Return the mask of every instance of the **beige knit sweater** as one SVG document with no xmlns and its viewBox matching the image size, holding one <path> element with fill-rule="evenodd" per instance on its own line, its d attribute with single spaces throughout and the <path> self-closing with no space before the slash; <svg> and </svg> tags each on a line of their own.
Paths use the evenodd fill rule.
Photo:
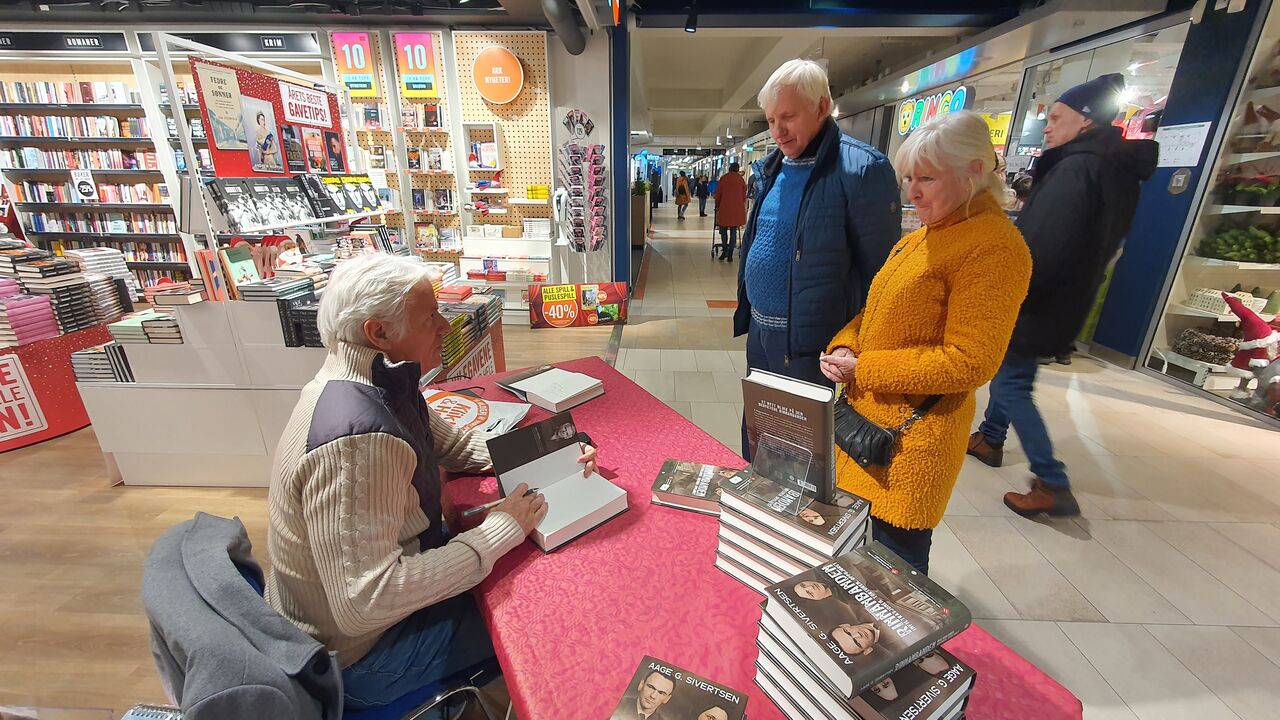
<svg viewBox="0 0 1280 720">
<path fill-rule="evenodd" d="M 516 520 L 506 513 L 491 512 L 479 527 L 457 535 L 442 547 L 420 553 L 417 536 L 439 518 L 426 518 L 411 481 L 418 458 L 402 439 L 379 432 L 341 438 L 307 452 L 308 436 L 317 402 L 327 382 L 344 380 L 370 384 L 373 362 L 385 362 L 376 350 L 342 342 L 330 352 L 317 377 L 306 386 L 278 445 L 268 496 L 269 514 L 268 547 L 272 563 L 265 594 L 272 607 L 338 655 L 345 669 L 367 653 L 385 630 L 417 610 L 471 589 L 489 573 L 495 560 L 521 543 L 525 535 Z M 484 471 L 491 465 L 484 435 L 459 432 L 434 413 L 429 413 L 434 449 L 441 466 L 450 471 Z"/>
</svg>

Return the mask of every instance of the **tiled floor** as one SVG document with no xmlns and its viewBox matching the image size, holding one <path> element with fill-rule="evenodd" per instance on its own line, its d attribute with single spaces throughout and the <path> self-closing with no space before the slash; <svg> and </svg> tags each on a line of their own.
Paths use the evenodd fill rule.
<svg viewBox="0 0 1280 720">
<path fill-rule="evenodd" d="M 1014 438 L 1008 444 L 1005 467 L 996 470 L 967 459 L 942 525 L 936 530 L 931 565 L 934 578 L 965 600 L 980 623 L 1073 691 L 1084 702 L 1086 719 L 1280 718 L 1280 434 L 1254 425 L 1229 410 L 1142 375 L 1080 357 L 1068 368 L 1056 366 L 1044 373 L 1037 396 L 1062 458 L 1067 463 L 1084 515 L 1075 521 L 1028 521 L 1009 512 L 1000 501 L 1004 491 L 1024 488 L 1030 472 Z M 740 447 L 741 393 L 739 381 L 746 368 L 742 339 L 731 339 L 730 309 L 708 307 L 707 301 L 736 299 L 736 265 L 710 261 L 710 219 L 696 218 L 696 209 L 678 223 L 670 206 L 658 210 L 647 282 L 623 336 L 617 367 L 732 449 Z"/>
</svg>

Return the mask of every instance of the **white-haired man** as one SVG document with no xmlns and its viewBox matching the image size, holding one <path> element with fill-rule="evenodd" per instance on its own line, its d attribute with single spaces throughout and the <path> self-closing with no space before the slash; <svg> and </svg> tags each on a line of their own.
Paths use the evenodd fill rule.
<svg viewBox="0 0 1280 720">
<path fill-rule="evenodd" d="M 469 590 L 487 575 L 497 559 L 518 545 L 547 512 L 541 494 L 524 495 L 524 485 L 494 508 L 477 528 L 450 537 L 441 508 L 441 470 L 481 472 L 492 466 L 484 437 L 455 430 L 427 407 L 418 389 L 423 370 L 440 364 L 442 339 L 449 326 L 440 314 L 426 265 L 409 258 L 373 254 L 340 264 L 320 303 L 318 326 L 328 353 L 324 366 L 306 387 L 279 442 L 269 490 L 268 545 L 272 563 L 265 594 L 272 607 L 339 655 L 347 709 L 378 707 L 437 680 L 488 662 L 494 656 L 491 643 Z M 594 469 L 595 449 L 584 446 L 583 463 Z"/>
<path fill-rule="evenodd" d="M 871 282 L 901 234 L 899 194 L 895 173 L 886 157 L 873 148 L 841 132 L 832 117 L 832 102 L 826 72 L 813 61 L 791 60 L 775 70 L 757 97 L 778 148 L 765 159 L 759 192 L 751 210 L 742 244 L 737 311 L 734 320 L 734 336 L 747 334 L 747 365 L 818 384 L 832 385 L 819 370 L 819 355 L 831 340 L 862 308 Z M 750 460 L 744 426 L 743 453 Z"/>
</svg>

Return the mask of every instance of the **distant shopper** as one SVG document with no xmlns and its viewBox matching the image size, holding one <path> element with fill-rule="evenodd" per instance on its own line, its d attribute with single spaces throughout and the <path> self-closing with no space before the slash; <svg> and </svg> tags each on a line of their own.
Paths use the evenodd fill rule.
<svg viewBox="0 0 1280 720">
<path fill-rule="evenodd" d="M 931 396 L 941 396 L 920 420 L 902 433 L 898 450 L 888 467 L 862 467 L 839 448 L 836 452 L 838 485 L 871 501 L 874 537 L 926 574 L 933 528 L 941 521 L 965 457 L 966 438 L 975 412 L 975 391 L 993 377 L 1004 356 L 1031 273 L 1031 254 L 1001 206 L 1011 194 L 1000 175 L 986 122 L 971 112 L 956 112 L 918 128 L 902 145 L 894 160 L 907 197 L 915 206 L 923 227 L 902 238 L 872 285 L 865 310 L 834 337 L 820 367 L 829 380 L 847 384 L 847 400 L 859 414 L 882 427 L 899 428 Z"/>
<path fill-rule="evenodd" d="M 1124 140 L 1121 130 L 1111 124 L 1117 116 L 1120 95 L 1125 85 L 1123 75 L 1110 73 L 1065 91 L 1051 107 L 1044 135 L 1046 149 L 1032 172 L 1033 185 L 1016 222 L 1032 253 L 1034 271 L 1004 363 L 992 383 L 984 422 L 970 440 L 968 453 L 992 467 L 1000 467 L 1009 426 L 1015 429 L 1034 475 L 1029 493 L 1008 492 L 1003 498 L 1007 507 L 1022 515 L 1078 516 L 1079 512 L 1063 462 L 1056 459 L 1048 431 L 1033 399 L 1038 357 L 1053 356 L 1069 346 L 1083 326 L 1109 262 L 1117 255 L 1136 210 L 1141 183 L 1152 175 L 1157 165 L 1158 144 L 1149 140 Z"/>
<path fill-rule="evenodd" d="M 695 193 L 699 200 L 699 217 L 706 217 L 706 207 L 707 199 L 711 195 L 707 176 L 699 176 L 696 184 Z"/>
<path fill-rule="evenodd" d="M 679 220 L 684 220 L 685 212 L 692 199 L 692 191 L 689 180 L 685 171 L 681 171 L 675 181 L 673 193 L 677 207 Z"/>
<path fill-rule="evenodd" d="M 765 159 L 759 195 L 748 219 L 742 245 L 734 334 L 748 336 L 746 349 L 748 366 L 816 383 L 831 385 L 819 368 L 818 356 L 829 340 L 861 310 L 872 280 L 901 234 L 899 190 L 892 166 L 879 151 L 841 132 L 831 117 L 832 102 L 826 72 L 817 62 L 794 59 L 778 68 L 757 95 L 778 148 Z M 744 456 L 750 455 L 744 431 Z"/>
<path fill-rule="evenodd" d="M 655 209 L 659 206 L 662 197 L 661 176 L 659 172 L 655 171 L 650 175 L 649 182 L 650 197 L 651 205 L 651 209 Z"/>
<path fill-rule="evenodd" d="M 740 163 L 734 162 L 729 165 L 729 171 L 719 179 L 715 193 L 715 203 L 716 223 L 719 227 L 723 249 L 720 259 L 729 262 L 733 260 L 733 253 L 737 243 L 739 226 L 746 224 L 746 183 L 739 171 Z"/>
</svg>

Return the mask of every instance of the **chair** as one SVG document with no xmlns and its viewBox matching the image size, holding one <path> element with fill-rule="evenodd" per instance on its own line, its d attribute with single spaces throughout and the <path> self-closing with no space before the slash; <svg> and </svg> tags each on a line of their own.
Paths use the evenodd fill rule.
<svg viewBox="0 0 1280 720">
<path fill-rule="evenodd" d="M 482 700 L 479 688 L 501 675 L 496 660 L 472 667 L 411 692 L 389 704 L 376 709 L 343 711 L 343 720 L 418 720 L 434 709 L 440 708 L 454 697 L 463 696 L 465 702 L 474 701 L 481 709 L 487 720 L 495 720 Z M 236 563 L 237 569 L 258 595 L 263 596 L 263 588 L 255 570 Z"/>
</svg>

